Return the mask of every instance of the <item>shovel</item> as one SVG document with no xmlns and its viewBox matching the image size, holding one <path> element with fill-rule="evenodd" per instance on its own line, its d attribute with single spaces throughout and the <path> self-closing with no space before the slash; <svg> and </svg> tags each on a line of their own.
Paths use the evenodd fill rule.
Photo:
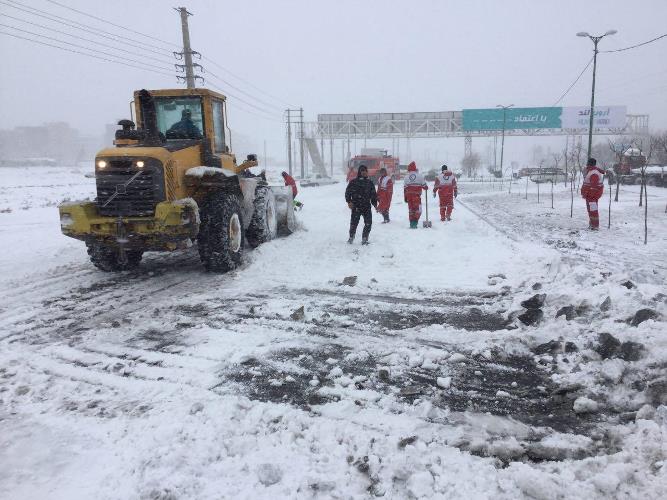
<svg viewBox="0 0 667 500">
<path fill-rule="evenodd" d="M 423 222 L 423 227 L 426 228 L 431 228 L 433 223 L 429 220 L 428 215 L 428 191 L 426 190 L 424 191 L 425 195 L 425 219 Z"/>
</svg>

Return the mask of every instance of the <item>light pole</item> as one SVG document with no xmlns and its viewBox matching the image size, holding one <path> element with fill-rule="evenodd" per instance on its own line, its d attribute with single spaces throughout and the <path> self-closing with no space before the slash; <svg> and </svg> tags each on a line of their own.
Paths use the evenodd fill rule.
<svg viewBox="0 0 667 500">
<path fill-rule="evenodd" d="M 504 147 L 504 143 L 506 123 L 506 111 L 515 105 L 511 104 L 507 106 L 499 105 L 495 106 L 503 109 L 503 122 L 501 142 L 501 155 L 500 164 L 501 180 L 503 175 L 503 169 Z M 511 188 L 511 180 L 510 182 L 510 190 Z"/>
<path fill-rule="evenodd" d="M 596 60 L 598 52 L 598 43 L 603 37 L 617 33 L 617 30 L 609 30 L 601 36 L 593 36 L 586 32 L 581 32 L 577 33 L 577 36 L 590 38 L 594 44 L 594 49 L 592 86 L 591 99 L 589 123 L 589 132 L 588 151 L 587 158 L 591 157 L 592 140 L 594 117 L 595 82 L 596 72 Z"/>
</svg>

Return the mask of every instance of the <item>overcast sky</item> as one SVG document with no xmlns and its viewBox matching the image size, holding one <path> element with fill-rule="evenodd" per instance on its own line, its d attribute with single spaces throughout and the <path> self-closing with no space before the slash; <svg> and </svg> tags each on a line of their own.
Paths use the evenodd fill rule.
<svg viewBox="0 0 667 500">
<path fill-rule="evenodd" d="M 194 15 L 190 20 L 192 47 L 209 59 L 200 61 L 205 67 L 253 96 L 243 94 L 209 75 L 207 81 L 261 108 L 269 117 L 229 96 L 231 128 L 255 140 L 258 148 L 266 139 L 270 155 L 284 154 L 282 111 L 288 104 L 304 107 L 308 120 L 321 113 L 441 111 L 488 107 L 511 103 L 520 106 L 551 106 L 575 79 L 592 56 L 592 41 L 574 35 L 581 30 L 596 34 L 615 28 L 618 33 L 601 41 L 600 50 L 617 49 L 645 41 L 667 32 L 667 0 L 523 0 L 407 1 L 241 0 L 189 0 L 183 3 Z M 63 120 L 92 134 L 100 134 L 105 124 L 126 116 L 133 89 L 178 87 L 173 77 L 106 62 L 0 35 L 0 56 L 4 62 L 0 87 L 0 128 Z M 628 113 L 649 113 L 652 128 L 667 129 L 667 37 L 654 43 L 630 51 L 599 55 L 596 103 L 628 106 Z M 169 74 L 170 47 L 72 11 L 45 0 L 0 0 L 0 23 L 91 47 L 90 43 L 11 19 L 6 15 L 47 26 L 129 50 L 131 54 L 100 46 L 95 48 L 158 66 Z M 63 4 L 148 35 L 180 45 L 180 22 L 171 2 L 152 0 L 57 0 Z M 463 138 L 434 141 L 412 141 L 415 155 L 427 147 L 452 160 L 462 153 Z M 3 2 L 33 7 L 88 26 L 94 33 L 86 33 L 10 7 Z M 591 68 L 560 104 L 572 107 L 590 104 Z M 161 47 L 145 51 L 98 37 L 99 30 L 117 33 Z M 506 155 L 524 156 L 535 139 L 508 139 Z M 276 98 L 272 98 L 216 67 L 210 59 Z M 1 27 L 2 31 L 37 39 L 34 35 Z M 482 153 L 487 143 L 476 139 L 473 146 Z"/>
</svg>

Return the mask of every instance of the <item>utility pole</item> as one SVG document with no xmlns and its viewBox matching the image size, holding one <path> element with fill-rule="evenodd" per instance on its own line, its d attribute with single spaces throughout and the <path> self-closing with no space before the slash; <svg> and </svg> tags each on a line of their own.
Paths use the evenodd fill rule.
<svg viewBox="0 0 667 500">
<path fill-rule="evenodd" d="M 292 145 L 291 122 L 291 110 L 287 108 L 287 130 L 288 138 L 287 136 L 288 154 L 288 172 L 291 177 L 293 175 L 292 156 Z"/>
<path fill-rule="evenodd" d="M 506 111 L 514 105 L 511 104 L 507 106 L 499 105 L 496 106 L 502 108 L 503 112 L 503 122 L 501 142 L 501 155 L 500 164 L 501 180 L 503 175 L 503 169 L 504 147 L 505 132 L 506 124 Z"/>
<path fill-rule="evenodd" d="M 589 136 L 587 158 L 591 158 L 592 143 L 592 139 L 594 120 L 595 85 L 596 77 L 596 63 L 598 51 L 598 43 L 603 37 L 617 33 L 617 30 L 608 30 L 606 33 L 600 36 L 592 36 L 586 32 L 581 32 L 577 33 L 577 36 L 590 38 L 594 45 L 593 69 L 592 84 L 591 100 L 589 122 Z"/>
<path fill-rule="evenodd" d="M 300 123 L 300 161 L 301 179 L 305 178 L 304 152 L 304 133 L 303 124 L 304 126 L 303 117 L 303 108 L 299 108 L 300 118 L 299 125 Z"/>
<path fill-rule="evenodd" d="M 196 79 L 198 78 L 203 80 L 203 78 L 194 74 L 194 68 L 198 67 L 202 70 L 202 65 L 192 62 L 192 55 L 201 55 L 197 52 L 192 50 L 190 44 L 190 39 L 188 23 L 188 17 L 193 13 L 189 13 L 185 7 L 173 8 L 180 13 L 181 21 L 183 45 L 183 52 L 174 52 L 175 57 L 182 57 L 185 63 L 184 65 L 176 64 L 176 68 L 185 72 L 185 78 L 178 76 L 177 78 L 185 80 L 187 88 L 190 89 L 195 88 Z"/>
</svg>

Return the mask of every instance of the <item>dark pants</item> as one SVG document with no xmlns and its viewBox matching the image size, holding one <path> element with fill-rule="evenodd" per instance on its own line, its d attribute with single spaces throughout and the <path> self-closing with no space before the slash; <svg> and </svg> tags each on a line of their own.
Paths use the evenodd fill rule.
<svg viewBox="0 0 667 500">
<path fill-rule="evenodd" d="M 364 222 L 364 227 L 362 233 L 362 238 L 367 239 L 370 233 L 372 224 L 372 211 L 370 205 L 369 207 L 358 209 L 354 207 L 351 211 L 350 229 L 349 231 L 350 237 L 354 237 L 361 217 L 363 216 Z"/>
<path fill-rule="evenodd" d="M 385 223 L 390 221 L 389 214 L 389 210 L 387 210 L 382 212 L 381 213 L 383 217 Z"/>
</svg>

